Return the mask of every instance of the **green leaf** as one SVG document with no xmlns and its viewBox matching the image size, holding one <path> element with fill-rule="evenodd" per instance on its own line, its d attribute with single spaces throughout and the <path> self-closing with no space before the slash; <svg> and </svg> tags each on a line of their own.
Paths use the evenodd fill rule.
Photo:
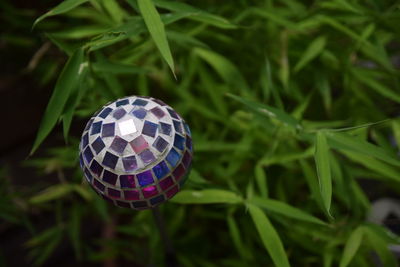
<svg viewBox="0 0 400 267">
<path fill-rule="evenodd" d="M 175 77 L 175 71 L 174 64 L 172 56 L 165 32 L 164 25 L 152 1 L 153 0 L 138 0 L 138 6 L 140 10 L 142 16 L 149 31 L 149 32 L 153 39 L 162 56 L 169 66 Z"/>
<path fill-rule="evenodd" d="M 275 213 L 299 220 L 318 224 L 322 225 L 326 225 L 326 223 L 319 219 L 299 209 L 280 201 L 271 199 L 262 198 L 255 196 L 247 201 L 247 202 L 251 204 L 255 205 L 261 208 L 266 209 Z"/>
<path fill-rule="evenodd" d="M 377 146 L 344 133 L 336 132 L 326 132 L 327 137 L 329 142 L 331 146 L 342 150 L 344 149 L 356 152 L 379 159 L 383 161 L 396 166 L 400 166 L 400 162 L 398 158 L 394 155 L 387 151 Z"/>
<path fill-rule="evenodd" d="M 362 239 L 364 234 L 363 226 L 359 226 L 352 232 L 347 241 L 344 248 L 343 254 L 340 261 L 340 267 L 344 267 L 348 266 L 351 261 L 354 257 L 361 244 Z"/>
<path fill-rule="evenodd" d="M 49 102 L 39 128 L 38 133 L 32 148 L 30 154 L 31 156 L 51 131 L 56 124 L 58 120 L 64 109 L 64 107 L 70 94 L 79 84 L 80 78 L 83 73 L 84 63 L 84 53 L 83 49 L 77 49 L 68 60 L 63 69 L 56 83 L 55 88 Z"/>
<path fill-rule="evenodd" d="M 187 17 L 190 19 L 202 22 L 221 28 L 226 29 L 234 29 L 238 27 L 224 18 L 216 15 L 211 14 L 203 10 L 196 8 L 185 3 L 177 2 L 173 1 L 153 0 L 154 4 L 159 7 L 172 11 L 186 13 L 192 13 L 192 16 Z"/>
<path fill-rule="evenodd" d="M 379 256 L 381 263 L 382 261 L 382 266 L 389 267 L 393 267 L 398 266 L 397 261 L 393 253 L 389 249 L 389 247 L 390 243 L 389 243 L 383 238 L 374 231 L 368 227 L 365 227 L 364 229 L 367 238 L 369 242 L 370 246 L 372 246 Z"/>
<path fill-rule="evenodd" d="M 64 0 L 58 5 L 43 15 L 36 19 L 32 27 L 33 29 L 36 25 L 36 24 L 48 17 L 51 16 L 62 14 L 67 12 L 84 3 L 88 2 L 88 0 Z"/>
<path fill-rule="evenodd" d="M 248 253 L 247 255 L 248 250 L 247 249 L 243 244 L 242 239 L 240 235 L 240 231 L 238 226 L 235 220 L 232 215 L 228 215 L 227 218 L 227 222 L 229 230 L 233 243 L 237 250 L 241 258 L 245 259 L 248 258 Z"/>
<path fill-rule="evenodd" d="M 74 191 L 74 185 L 70 184 L 59 184 L 50 187 L 33 197 L 28 200 L 32 204 L 39 204 L 53 200 L 61 198 L 66 195 Z"/>
<path fill-rule="evenodd" d="M 325 132 L 319 130 L 316 135 L 315 159 L 319 181 L 320 191 L 324 204 L 327 213 L 330 214 L 330 210 L 332 194 L 332 183 L 330 165 L 330 153 L 328 145 L 326 139 Z"/>
<path fill-rule="evenodd" d="M 237 204 L 242 202 L 243 200 L 241 197 L 233 192 L 224 190 L 216 189 L 207 189 L 200 191 L 188 190 L 184 190 L 178 193 L 175 197 L 171 199 L 171 202 L 179 203 L 184 204 L 214 204 L 218 203 L 229 204 Z"/>
<path fill-rule="evenodd" d="M 260 162 L 254 167 L 255 178 L 257 185 L 257 186 L 260 191 L 260 195 L 265 198 L 268 197 L 268 188 L 267 177 L 264 170 Z"/>
<path fill-rule="evenodd" d="M 324 36 L 320 36 L 313 40 L 307 48 L 294 68 L 294 71 L 297 72 L 299 71 L 305 66 L 322 52 L 326 44 L 326 37 Z"/>
<path fill-rule="evenodd" d="M 285 112 L 276 108 L 249 100 L 247 100 L 238 96 L 231 94 L 228 93 L 227 96 L 232 98 L 239 102 L 240 102 L 245 105 L 251 110 L 257 112 L 257 113 L 270 118 L 274 118 L 278 120 L 284 124 L 288 126 L 290 126 L 295 129 L 300 129 L 302 128 L 298 121 L 294 118 Z"/>
<path fill-rule="evenodd" d="M 275 229 L 272 225 L 267 217 L 261 209 L 256 206 L 252 205 L 248 205 L 248 208 L 253 221 L 259 234 L 263 244 L 268 252 L 274 263 L 278 267 L 286 267 L 290 266 L 289 262 L 282 243 L 278 234 Z"/>
<path fill-rule="evenodd" d="M 104 73 L 121 74 L 141 74 L 146 73 L 149 71 L 139 67 L 125 64 L 117 63 L 112 62 L 107 60 L 102 60 L 104 61 L 99 61 L 91 64 L 93 71 L 101 73 L 104 72 Z"/>
</svg>

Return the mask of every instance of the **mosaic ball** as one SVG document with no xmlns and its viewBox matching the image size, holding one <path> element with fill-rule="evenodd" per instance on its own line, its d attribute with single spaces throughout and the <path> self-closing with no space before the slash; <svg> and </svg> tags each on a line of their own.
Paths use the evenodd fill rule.
<svg viewBox="0 0 400 267">
<path fill-rule="evenodd" d="M 156 206 L 173 197 L 182 187 L 189 173 L 193 154 L 191 134 L 189 127 L 177 112 L 163 102 L 155 98 L 132 96 L 117 100 L 102 107 L 88 122 L 83 132 L 80 144 L 80 164 L 86 180 L 96 192 L 108 201 L 117 206 L 135 209 L 148 209 Z"/>
</svg>

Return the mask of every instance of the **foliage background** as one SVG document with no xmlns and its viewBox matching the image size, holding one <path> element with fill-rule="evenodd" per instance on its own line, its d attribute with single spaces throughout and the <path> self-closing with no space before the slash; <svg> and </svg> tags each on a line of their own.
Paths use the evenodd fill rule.
<svg viewBox="0 0 400 267">
<path fill-rule="evenodd" d="M 67 0 L 58 5 L 52 1 L 23 2 L 6 0 L 1 2 L 2 87 L 4 99 L 5 125 L 16 130 L 3 133 L 0 207 L 2 242 L 2 265 L 77 265 L 132 266 L 165 265 L 164 249 L 150 211 L 137 212 L 111 207 L 96 196 L 83 181 L 77 162 L 77 149 L 81 131 L 86 120 L 104 103 L 126 95 L 150 95 L 168 102 L 188 121 L 193 132 L 195 149 L 193 170 L 184 191 L 161 207 L 168 233 L 173 240 L 177 261 L 183 266 L 372 266 L 379 262 L 384 266 L 397 266 L 397 260 L 386 247 L 399 242 L 398 237 L 386 228 L 366 222 L 371 200 L 384 196 L 397 197 L 400 189 L 399 160 L 400 128 L 399 114 L 400 18 L 398 1 L 381 0 L 351 1 L 338 0 L 320 1 L 221 1 L 103 0 Z M 20 111 L 11 116 L 16 105 L 22 106 Z M 35 140 L 31 129 L 39 127 Z M 26 158 L 32 145 L 31 156 Z"/>
</svg>

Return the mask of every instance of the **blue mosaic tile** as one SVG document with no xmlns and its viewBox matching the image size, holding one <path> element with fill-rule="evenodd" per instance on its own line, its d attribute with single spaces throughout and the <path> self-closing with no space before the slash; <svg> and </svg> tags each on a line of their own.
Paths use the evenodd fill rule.
<svg viewBox="0 0 400 267">
<path fill-rule="evenodd" d="M 124 108 L 119 108 L 114 111 L 112 116 L 116 119 L 118 120 L 122 118 L 124 115 L 125 117 L 126 112 Z"/>
<path fill-rule="evenodd" d="M 93 177 L 89 170 L 85 168 L 84 171 L 84 175 L 86 179 L 90 184 L 93 179 Z"/>
<path fill-rule="evenodd" d="M 155 197 L 151 199 L 150 198 L 150 202 L 153 206 L 154 205 L 158 204 L 164 201 L 165 199 L 166 198 L 162 195 L 158 195 L 160 196 Z"/>
<path fill-rule="evenodd" d="M 85 165 L 84 164 L 82 153 L 79 153 L 79 159 L 80 167 L 83 169 Z"/>
<path fill-rule="evenodd" d="M 128 105 L 129 104 L 129 100 L 127 99 L 122 99 L 124 100 L 120 100 L 116 102 L 116 107 L 118 107 L 124 105 Z"/>
<path fill-rule="evenodd" d="M 115 185 L 118 177 L 118 175 L 107 170 L 104 170 L 103 175 L 102 174 L 103 181 L 104 181 L 110 184 Z"/>
<path fill-rule="evenodd" d="M 164 161 L 161 161 L 160 163 L 153 167 L 153 169 L 152 169 L 155 175 L 158 179 L 160 179 L 167 175 L 169 172 L 170 171 L 167 165 Z"/>
<path fill-rule="evenodd" d="M 121 188 L 134 188 L 136 187 L 135 180 L 135 176 L 133 175 L 120 175 L 119 179 L 120 181 Z"/>
<path fill-rule="evenodd" d="M 98 122 L 93 123 L 91 129 L 91 135 L 97 134 L 100 133 L 102 124 L 102 121 L 98 121 Z"/>
<path fill-rule="evenodd" d="M 138 109 L 132 110 L 131 114 L 137 118 L 139 119 L 143 119 L 145 118 L 147 114 L 147 110 L 143 109 L 145 108 L 140 108 Z"/>
<path fill-rule="evenodd" d="M 104 192 L 105 186 L 100 182 L 96 179 L 94 179 L 93 184 L 96 188 L 103 192 Z"/>
<path fill-rule="evenodd" d="M 181 150 L 184 150 L 185 146 L 185 138 L 184 138 L 178 134 L 175 134 L 174 143 L 174 147 L 175 147 Z"/>
<path fill-rule="evenodd" d="M 91 118 L 86 125 L 84 131 L 85 131 L 89 130 L 90 126 L 91 126 L 94 119 L 92 118 Z"/>
<path fill-rule="evenodd" d="M 88 145 L 89 141 L 89 136 L 87 132 L 83 137 L 82 140 L 82 149 L 83 149 Z"/>
<path fill-rule="evenodd" d="M 170 124 L 162 122 L 160 122 L 159 127 L 159 129 L 160 133 L 170 136 L 172 128 L 172 126 Z"/>
<path fill-rule="evenodd" d="M 92 147 L 94 151 L 95 151 L 97 155 L 98 154 L 104 149 L 105 145 L 101 138 L 102 137 L 97 137 L 97 139 L 92 143 Z"/>
<path fill-rule="evenodd" d="M 136 99 L 132 104 L 132 105 L 141 106 L 146 106 L 148 102 L 148 101 L 141 99 Z"/>
<path fill-rule="evenodd" d="M 171 116 L 176 119 L 179 119 L 179 117 L 175 111 L 169 108 L 167 108 L 168 111 Z"/>
<path fill-rule="evenodd" d="M 84 150 L 83 155 L 83 157 L 85 161 L 89 164 L 90 163 L 94 156 L 89 146 Z"/>
<path fill-rule="evenodd" d="M 143 208 L 147 207 L 147 203 L 144 201 L 134 201 L 136 202 L 132 202 L 133 207 L 136 208 Z"/>
<path fill-rule="evenodd" d="M 192 139 L 189 137 L 187 137 L 186 140 L 186 146 L 191 152 L 192 150 Z"/>
<path fill-rule="evenodd" d="M 180 158 L 180 154 L 173 148 L 172 148 L 166 158 L 169 164 L 174 168 L 177 164 L 178 163 Z"/>
<path fill-rule="evenodd" d="M 102 135 L 103 139 L 105 137 L 113 137 L 115 134 L 115 123 L 113 122 L 114 123 L 109 123 L 103 124 L 102 131 Z"/>
<path fill-rule="evenodd" d="M 93 160 L 90 166 L 90 170 L 99 177 L 100 177 L 103 170 L 103 167 L 95 160 Z"/>
<path fill-rule="evenodd" d="M 141 186 L 145 186 L 153 183 L 154 182 L 152 174 L 150 170 L 147 170 L 147 171 L 137 174 L 137 178 L 140 185 Z"/>
<path fill-rule="evenodd" d="M 184 124 L 185 131 L 187 135 L 191 136 L 191 132 L 189 127 L 184 121 L 183 125 Z"/>
<path fill-rule="evenodd" d="M 162 101 L 158 99 L 152 98 L 152 102 L 153 101 L 157 103 L 162 106 L 166 106 L 166 104 Z"/>
<path fill-rule="evenodd" d="M 155 137 L 158 125 L 159 124 L 156 124 L 146 120 L 144 123 L 142 131 L 142 134 L 152 137 Z"/>
<path fill-rule="evenodd" d="M 146 149 L 147 150 L 142 151 L 139 155 L 139 156 L 144 164 L 147 165 L 155 161 L 156 159 L 154 155 L 151 151 Z"/>
<path fill-rule="evenodd" d="M 104 109 L 103 110 L 98 116 L 104 119 L 111 113 L 113 109 L 109 107 L 108 107 Z"/>
<path fill-rule="evenodd" d="M 154 142 L 152 146 L 154 147 L 161 153 L 165 150 L 168 145 L 168 142 L 160 136 L 158 136 Z"/>
<path fill-rule="evenodd" d="M 118 157 L 117 156 L 112 154 L 113 153 L 106 152 L 106 153 L 103 159 L 102 163 L 103 165 L 108 167 L 112 169 L 115 169 L 115 167 L 118 161 Z"/>
</svg>

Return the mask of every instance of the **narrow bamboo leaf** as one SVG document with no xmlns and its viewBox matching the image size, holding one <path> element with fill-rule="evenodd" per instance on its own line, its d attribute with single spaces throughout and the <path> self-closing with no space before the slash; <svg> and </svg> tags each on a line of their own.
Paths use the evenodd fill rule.
<svg viewBox="0 0 400 267">
<path fill-rule="evenodd" d="M 131 65 L 124 64 L 112 62 L 107 60 L 105 60 L 103 61 L 96 62 L 91 64 L 93 71 L 101 73 L 103 72 L 107 73 L 120 74 L 141 74 L 146 73 L 149 71 L 143 68 Z"/>
<path fill-rule="evenodd" d="M 242 98 L 238 96 L 231 94 L 228 93 L 227 96 L 245 105 L 251 110 L 258 113 L 259 114 L 272 118 L 274 118 L 278 120 L 284 124 L 289 126 L 295 129 L 300 129 L 302 128 L 298 121 L 294 118 L 285 112 L 276 108 L 271 107 L 266 105 Z"/>
<path fill-rule="evenodd" d="M 371 77 L 368 73 L 358 70 L 354 69 L 353 68 L 352 73 L 356 78 L 358 80 L 366 86 L 374 90 L 378 93 L 387 98 L 397 102 L 400 103 L 400 94 L 395 92 L 394 90 L 387 87 L 381 83 L 380 83 L 375 79 L 371 78 Z"/>
<path fill-rule="evenodd" d="M 154 4 L 157 6 L 171 11 L 187 13 L 192 13 L 192 16 L 188 17 L 190 19 L 200 21 L 220 28 L 229 29 L 233 29 L 238 27 L 224 18 L 216 15 L 211 14 L 203 10 L 196 8 L 185 3 L 170 1 L 157 0 L 153 0 Z"/>
<path fill-rule="evenodd" d="M 32 27 L 33 29 L 36 25 L 36 24 L 48 17 L 51 16 L 62 14 L 67 12 L 84 3 L 88 2 L 88 0 L 64 0 L 58 5 L 43 15 L 36 19 Z"/>
<path fill-rule="evenodd" d="M 38 204 L 46 202 L 63 197 L 65 195 L 70 193 L 74 190 L 74 186 L 71 184 L 59 184 L 50 187 L 33 197 L 28 200 L 32 204 Z"/>
<path fill-rule="evenodd" d="M 227 222 L 229 230 L 233 243 L 235 246 L 240 256 L 244 259 L 248 258 L 246 251 L 247 253 L 247 251 L 246 247 L 243 244 L 242 239 L 240 235 L 240 231 L 238 226 L 236 222 L 233 217 L 234 216 L 228 215 L 227 218 Z"/>
<path fill-rule="evenodd" d="M 320 36 L 313 40 L 307 48 L 294 68 L 294 71 L 297 72 L 299 71 L 305 66 L 322 52 L 326 44 L 326 37 L 324 36 Z"/>
<path fill-rule="evenodd" d="M 56 124 L 58 120 L 64 109 L 65 103 L 66 103 L 71 91 L 79 85 L 80 76 L 83 70 L 84 54 L 83 49 L 77 49 L 72 55 L 67 62 L 58 79 L 56 83 L 55 88 L 49 102 L 39 128 L 38 133 L 30 153 L 32 155 L 39 146 L 51 131 Z"/>
<path fill-rule="evenodd" d="M 330 160 L 329 162 L 330 155 L 329 148 L 326 139 L 325 132 L 318 131 L 316 135 L 315 159 L 319 181 L 320 191 L 324 204 L 327 213 L 330 214 L 330 210 L 332 194 L 332 183 L 330 165 Z"/>
<path fill-rule="evenodd" d="M 75 87 L 77 88 L 73 88 L 73 91 L 66 104 L 66 107 L 62 116 L 63 124 L 63 130 L 64 138 L 67 142 L 68 138 L 68 135 L 71 123 L 73 118 L 74 112 L 80 101 L 85 91 L 86 87 L 85 88 L 86 83 L 82 81 L 84 81 L 86 77 L 89 63 L 85 62 L 81 64 L 81 69 L 79 73 L 79 77 L 78 86 Z"/>
<path fill-rule="evenodd" d="M 84 199 L 87 201 L 93 200 L 92 199 L 93 195 L 91 193 L 88 188 L 81 185 L 76 184 L 75 186 L 74 184 L 73 190 L 78 194 Z"/>
<path fill-rule="evenodd" d="M 125 16 L 126 15 L 124 11 L 119 5 L 117 1 L 113 0 L 102 0 L 100 1 L 104 8 L 114 21 L 118 24 L 120 24 Z"/>
<path fill-rule="evenodd" d="M 364 227 L 365 234 L 371 247 L 373 247 L 377 254 L 378 254 L 383 266 L 388 267 L 394 267 L 398 266 L 397 261 L 393 253 L 389 250 L 389 246 L 390 244 L 383 238 L 374 231 L 367 227 Z"/>
<path fill-rule="evenodd" d="M 165 32 L 164 25 L 152 1 L 153 0 L 138 0 L 138 6 L 147 28 L 162 56 L 169 66 L 175 77 L 175 72 L 173 59 L 167 39 Z"/>
<path fill-rule="evenodd" d="M 267 178 L 264 170 L 261 164 L 259 163 L 255 166 L 254 170 L 256 183 L 257 183 L 257 186 L 260 191 L 260 195 L 265 198 L 269 197 L 268 196 L 268 189 Z"/>
<path fill-rule="evenodd" d="M 387 151 L 377 146 L 372 144 L 365 141 L 360 140 L 349 135 L 344 133 L 336 132 L 326 132 L 330 144 L 340 149 L 346 149 L 379 159 L 388 163 L 396 166 L 400 166 L 400 162 L 398 158 Z"/>
<path fill-rule="evenodd" d="M 292 218 L 299 220 L 318 224 L 322 225 L 326 225 L 326 223 L 319 219 L 299 209 L 280 201 L 275 200 L 271 199 L 262 198 L 254 196 L 248 202 L 261 208 L 266 209 L 275 213 L 283 215 L 287 217 Z"/>
<path fill-rule="evenodd" d="M 348 266 L 351 261 L 354 257 L 358 250 L 361 244 L 362 239 L 364 234 L 363 226 L 359 226 L 352 232 L 347 241 L 344 248 L 343 254 L 340 261 L 340 267 L 344 267 Z"/>
<path fill-rule="evenodd" d="M 70 210 L 68 227 L 69 237 L 71 241 L 76 256 L 78 260 L 81 259 L 82 255 L 81 248 L 82 250 L 82 240 L 80 237 L 81 217 L 81 207 L 78 205 L 74 205 Z"/>
<path fill-rule="evenodd" d="M 192 51 L 205 61 L 211 66 L 215 69 L 215 70 L 227 84 L 229 84 L 241 90 L 246 94 L 249 90 L 249 87 L 243 76 L 237 67 L 233 63 L 223 56 L 212 51 L 200 48 L 196 48 Z"/>
<path fill-rule="evenodd" d="M 173 198 L 171 200 L 172 202 L 184 204 L 213 204 L 220 203 L 233 204 L 237 204 L 242 202 L 242 198 L 238 195 L 233 192 L 224 190 L 216 189 L 207 189 L 200 191 L 188 190 L 184 190 L 179 193 Z"/>
<path fill-rule="evenodd" d="M 274 263 L 278 267 L 286 267 L 290 266 L 287 256 L 282 243 L 278 234 L 273 226 L 267 217 L 261 209 L 256 206 L 252 205 L 248 205 L 249 212 L 255 225 L 257 230 L 264 245 Z"/>
</svg>

